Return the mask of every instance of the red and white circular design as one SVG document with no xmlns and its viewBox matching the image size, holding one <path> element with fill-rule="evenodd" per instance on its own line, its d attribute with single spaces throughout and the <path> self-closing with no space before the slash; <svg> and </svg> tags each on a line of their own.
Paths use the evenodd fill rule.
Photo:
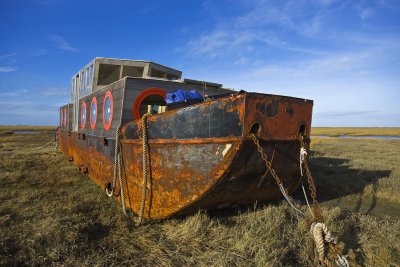
<svg viewBox="0 0 400 267">
<path fill-rule="evenodd" d="M 90 113 L 90 123 L 91 129 L 94 129 L 96 127 L 97 117 L 97 101 L 96 97 L 93 97 L 91 102 Z"/>
<path fill-rule="evenodd" d="M 86 103 L 84 100 L 81 105 L 81 128 L 82 130 L 85 129 L 87 114 L 86 107 Z"/>
<path fill-rule="evenodd" d="M 103 125 L 105 130 L 109 130 L 111 126 L 113 117 L 113 97 L 110 91 L 107 91 L 104 97 L 103 104 L 103 114 L 102 118 L 103 120 Z"/>
<path fill-rule="evenodd" d="M 132 109 L 132 114 L 134 119 L 139 119 L 141 118 L 140 109 L 142 102 L 148 97 L 153 95 L 157 95 L 162 97 L 164 100 L 166 97 L 167 92 L 163 89 L 159 88 L 148 88 L 140 93 L 136 98 L 133 104 Z"/>
</svg>

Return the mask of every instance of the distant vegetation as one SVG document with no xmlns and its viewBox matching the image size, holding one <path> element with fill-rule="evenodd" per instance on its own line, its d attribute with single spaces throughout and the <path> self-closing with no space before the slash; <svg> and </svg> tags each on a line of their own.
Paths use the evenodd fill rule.
<svg viewBox="0 0 400 267">
<path fill-rule="evenodd" d="M 312 135 L 332 136 L 334 137 L 343 135 L 356 136 L 400 136 L 400 127 L 312 127 L 311 131 Z M 55 130 L 58 126 L 8 126 L 0 125 L 0 133 L 11 133 L 15 130 L 20 131 L 48 131 Z"/>
<path fill-rule="evenodd" d="M 339 136 L 343 135 L 354 136 L 400 136 L 400 127 L 381 127 L 383 128 L 377 127 L 313 127 L 310 134 L 314 135 Z"/>
<path fill-rule="evenodd" d="M 53 136 L 50 131 L 35 135 L 22 135 L 10 134 L 0 136 L 0 262 L 1 266 L 49 265 L 88 266 L 130 265 L 137 266 L 316 266 L 317 262 L 306 222 L 297 219 L 292 210 L 285 202 L 259 204 L 239 209 L 198 213 L 187 217 L 150 222 L 138 228 L 122 214 L 121 207 L 94 184 L 53 147 L 34 149 L 52 140 Z M 400 266 L 400 164 L 400 140 L 348 140 L 313 138 L 310 163 L 318 188 L 318 196 L 330 228 L 344 243 L 339 243 L 349 255 L 351 266 Z M 296 198 L 301 198 L 301 194 L 296 194 Z"/>
<path fill-rule="evenodd" d="M 56 126 L 10 126 L 0 125 L 0 135 L 12 134 L 15 131 L 52 131 L 56 129 L 58 127 Z"/>
</svg>

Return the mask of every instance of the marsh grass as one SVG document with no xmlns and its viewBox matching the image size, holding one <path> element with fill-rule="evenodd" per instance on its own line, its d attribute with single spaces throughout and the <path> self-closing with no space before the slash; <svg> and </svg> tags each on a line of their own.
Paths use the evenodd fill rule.
<svg viewBox="0 0 400 267">
<path fill-rule="evenodd" d="M 30 132 L 34 131 L 40 133 L 46 133 L 54 131 L 58 127 L 56 126 L 28 126 L 22 125 L 18 126 L 14 126 L 0 125 L 0 136 L 9 135 L 13 134 L 14 132 L 15 131 Z"/>
<path fill-rule="evenodd" d="M 63 155 L 52 147 L 33 149 L 53 139 L 52 132 L 39 135 L 6 135 L 0 137 L 0 180 L 2 189 L 0 193 L 0 265 L 28 266 L 35 265 L 95 266 L 299 266 L 316 266 L 317 262 L 309 236 L 306 221 L 297 219 L 292 210 L 283 202 L 259 204 L 232 210 L 200 212 L 190 216 L 146 223 L 138 228 L 122 214 L 120 206 L 73 166 Z M 319 198 L 329 226 L 346 243 L 339 243 L 349 255 L 352 266 L 396 266 L 400 264 L 400 226 L 398 214 L 389 208 L 374 214 L 376 204 L 395 203 L 396 208 L 400 201 L 399 189 L 400 183 L 400 142 L 387 140 L 354 140 L 323 139 L 313 142 L 310 164 L 317 182 Z M 344 206 L 342 199 L 351 198 Z"/>
<path fill-rule="evenodd" d="M 313 127 L 310 134 L 318 136 L 322 135 L 331 136 L 335 137 L 344 135 L 349 136 L 400 136 L 400 127 Z"/>
</svg>

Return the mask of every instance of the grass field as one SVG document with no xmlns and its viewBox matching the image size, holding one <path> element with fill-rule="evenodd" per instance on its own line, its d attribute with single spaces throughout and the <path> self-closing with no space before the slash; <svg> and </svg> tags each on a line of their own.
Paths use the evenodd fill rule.
<svg viewBox="0 0 400 267">
<path fill-rule="evenodd" d="M 56 129 L 58 127 L 56 126 L 10 126 L 0 125 L 0 135 L 6 135 L 11 134 L 15 131 L 41 131 L 39 132 L 48 131 L 52 131 Z"/>
<path fill-rule="evenodd" d="M 0 193 L 0 265 L 28 266 L 35 265 L 95 266 L 123 265 L 142 266 L 317 266 L 317 261 L 305 221 L 298 219 L 285 202 L 260 204 L 240 209 L 215 212 L 200 212 L 190 216 L 149 223 L 137 228 L 122 213 L 120 206 L 74 167 L 63 155 L 52 147 L 33 149 L 50 141 L 54 136 L 50 131 L 34 135 L 0 134 L 0 180 L 2 189 Z M 338 237 L 353 266 L 400 266 L 400 260 L 400 151 L 400 140 L 351 140 L 314 138 L 312 142 L 310 164 L 317 183 L 319 199 L 329 226 Z"/>
<path fill-rule="evenodd" d="M 331 136 L 339 136 L 343 135 L 354 136 L 400 136 L 400 127 L 383 127 L 379 128 L 367 127 L 313 127 L 311 131 L 312 135 L 316 135 L 318 136 L 322 135 Z"/>
<path fill-rule="evenodd" d="M 354 136 L 400 136 L 400 127 L 380 127 L 382 128 L 372 127 L 313 127 L 311 131 L 313 136 L 330 136 L 335 137 L 343 135 Z M 53 130 L 57 128 L 57 126 L 4 126 L 0 125 L 0 134 L 9 134 L 15 131 L 49 131 Z"/>
</svg>

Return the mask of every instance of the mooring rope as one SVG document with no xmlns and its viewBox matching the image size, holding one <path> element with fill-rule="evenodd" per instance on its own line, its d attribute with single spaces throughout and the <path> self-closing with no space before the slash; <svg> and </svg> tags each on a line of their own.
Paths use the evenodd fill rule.
<svg viewBox="0 0 400 267">
<path fill-rule="evenodd" d="M 145 205 L 147 190 L 147 179 L 148 169 L 147 171 L 148 163 L 148 149 L 147 128 L 147 118 L 152 116 L 152 114 L 151 113 L 147 113 L 142 116 L 142 133 L 143 155 L 142 161 L 143 173 L 143 177 L 142 192 L 141 205 L 139 215 L 139 219 L 137 223 L 138 227 L 142 222 L 144 214 Z"/>
<path fill-rule="evenodd" d="M 306 202 L 306 203 L 311 215 L 312 215 L 313 219 L 315 217 L 314 214 L 311 209 L 307 195 L 304 187 L 303 180 L 302 178 L 302 184 L 301 182 L 302 189 Z"/>
<path fill-rule="evenodd" d="M 128 216 L 127 213 L 125 203 L 124 190 L 122 180 L 122 176 L 121 165 L 122 161 L 121 154 L 120 133 L 120 127 L 118 127 L 116 131 L 115 138 L 115 147 L 114 164 L 113 175 L 113 179 L 110 191 L 108 187 L 106 187 L 106 193 L 108 197 L 112 197 L 114 194 L 114 189 L 115 191 L 117 176 L 119 182 L 120 188 L 120 192 L 122 208 L 124 215 Z"/>
<path fill-rule="evenodd" d="M 345 255 L 341 255 L 336 248 L 336 243 L 332 235 L 323 222 L 323 218 L 320 210 L 317 204 L 316 195 L 316 187 L 309 168 L 306 158 L 307 152 L 304 146 L 303 140 L 301 136 L 300 141 L 300 169 L 302 179 L 303 177 L 303 164 L 305 168 L 305 172 L 307 176 L 312 199 L 313 200 L 314 214 L 311 210 L 303 184 L 302 183 L 303 192 L 305 196 L 308 207 L 313 217 L 314 222 L 311 226 L 311 232 L 316 244 L 316 249 L 321 263 L 328 267 L 334 266 L 345 267 L 350 267 Z M 296 211 L 296 217 L 298 213 L 304 216 L 306 215 L 294 206 L 293 199 L 289 196 L 288 192 L 281 181 L 276 172 L 272 167 L 272 163 L 268 160 L 266 155 L 255 134 L 251 133 L 250 135 L 260 155 L 266 166 L 270 171 L 271 174 L 279 188 L 282 194 L 291 207 Z M 336 257 L 333 261 L 329 260 L 324 246 L 328 246 L 329 251 Z"/>
<path fill-rule="evenodd" d="M 108 197 L 112 197 L 114 193 L 114 191 L 116 184 L 118 168 L 119 152 L 119 145 L 120 131 L 120 127 L 118 127 L 115 134 L 115 145 L 114 152 L 115 150 L 114 159 L 114 163 L 113 178 L 111 186 L 111 190 L 108 189 L 108 187 L 106 187 L 106 193 Z"/>
<path fill-rule="evenodd" d="M 27 150 L 34 151 L 45 147 L 53 143 L 55 144 L 55 145 L 54 149 L 56 150 L 58 146 L 56 145 L 58 145 L 57 140 L 57 131 L 59 128 L 58 126 L 55 131 L 55 134 L 54 139 L 51 140 L 43 145 L 37 146 L 38 147 L 27 148 Z"/>
</svg>

